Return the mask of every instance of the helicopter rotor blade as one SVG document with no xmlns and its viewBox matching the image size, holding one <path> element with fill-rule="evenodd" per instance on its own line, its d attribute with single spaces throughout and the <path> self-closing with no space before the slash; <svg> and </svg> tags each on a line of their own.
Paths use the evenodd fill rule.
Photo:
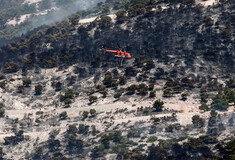
<svg viewBox="0 0 235 160">
<path fill-rule="evenodd" d="M 119 44 L 118 42 L 117 44 L 118 48 L 121 49 L 122 49 Z"/>
</svg>

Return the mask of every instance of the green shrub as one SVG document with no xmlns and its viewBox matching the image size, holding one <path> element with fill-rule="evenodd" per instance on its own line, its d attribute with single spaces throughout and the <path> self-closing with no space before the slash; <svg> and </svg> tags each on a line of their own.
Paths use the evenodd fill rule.
<svg viewBox="0 0 235 160">
<path fill-rule="evenodd" d="M 180 85 L 180 84 L 178 80 L 167 79 L 166 84 L 165 82 L 165 86 L 166 88 L 170 87 L 174 87 Z"/>
<path fill-rule="evenodd" d="M 42 93 L 42 89 L 43 89 L 42 85 L 38 84 L 40 85 L 35 86 L 35 93 L 36 95 L 40 95 Z"/>
<path fill-rule="evenodd" d="M 35 153 L 34 157 L 36 157 L 42 159 L 40 158 L 43 154 L 44 149 L 41 145 L 40 147 L 35 148 L 35 152 L 34 155 Z"/>
<path fill-rule="evenodd" d="M 112 142 L 120 143 L 123 138 L 122 135 L 121 131 L 115 131 L 114 133 L 110 133 L 109 136 L 110 136 L 110 140 L 114 141 Z"/>
<path fill-rule="evenodd" d="M 83 111 L 83 115 L 82 113 L 83 118 L 87 118 L 89 114 L 89 112 L 87 111 Z"/>
<path fill-rule="evenodd" d="M 67 112 L 65 111 L 61 113 L 60 112 L 59 118 L 60 116 L 60 120 L 64 120 L 67 119 Z"/>
<path fill-rule="evenodd" d="M 103 84 L 108 87 L 111 87 L 113 81 L 112 74 L 109 72 L 108 71 L 105 75 L 105 77 L 103 81 Z"/>
<path fill-rule="evenodd" d="M 156 92 L 157 91 L 154 90 L 150 91 L 150 93 L 149 97 L 152 98 L 156 96 Z"/>
<path fill-rule="evenodd" d="M 75 126 L 77 125 L 69 125 L 69 129 L 68 127 L 67 132 L 69 134 L 77 135 L 76 134 L 78 131 L 77 127 Z"/>
<path fill-rule="evenodd" d="M 41 111 L 38 111 L 37 110 L 36 115 L 41 115 L 45 112 Z"/>
<path fill-rule="evenodd" d="M 199 107 L 200 110 L 208 111 L 209 109 L 208 105 L 206 103 L 202 103 Z"/>
<path fill-rule="evenodd" d="M 163 97 L 171 97 L 173 94 L 173 90 L 171 88 L 168 88 L 164 89 L 163 93 Z"/>
<path fill-rule="evenodd" d="M 97 85 L 96 88 L 97 89 L 100 91 L 98 92 L 106 90 L 106 86 L 104 85 Z"/>
<path fill-rule="evenodd" d="M 229 105 L 227 100 L 221 92 L 220 92 L 211 100 L 213 100 L 211 105 L 213 105 L 211 107 L 215 109 L 222 110 L 228 110 L 226 109 L 230 106 Z"/>
<path fill-rule="evenodd" d="M 17 133 L 16 131 L 14 136 L 6 137 L 4 139 L 5 142 L 3 143 L 6 145 L 13 144 L 11 145 L 16 145 L 20 142 L 24 141 L 25 138 L 23 134 L 25 132 L 23 130 L 19 130 Z"/>
<path fill-rule="evenodd" d="M 103 99 L 104 98 L 106 97 L 108 93 L 107 90 L 99 92 L 103 95 Z"/>
<path fill-rule="evenodd" d="M 173 92 L 171 93 L 180 93 L 182 89 L 180 85 L 175 85 L 177 86 L 173 87 Z"/>
<path fill-rule="evenodd" d="M 106 147 L 102 144 L 98 146 L 95 146 L 93 150 L 92 151 L 91 156 L 94 158 L 103 157 L 105 153 L 104 154 L 105 148 Z"/>
<path fill-rule="evenodd" d="M 90 114 L 91 116 L 95 116 L 96 114 L 96 110 L 94 109 L 90 109 Z"/>
<path fill-rule="evenodd" d="M 133 85 L 130 86 L 126 88 L 127 94 L 130 95 L 134 94 L 137 89 L 137 86 L 133 84 Z"/>
<path fill-rule="evenodd" d="M 140 85 L 139 83 L 137 90 L 138 90 L 138 94 L 142 95 L 146 95 L 148 92 L 148 86 L 146 84 L 142 83 Z"/>
<path fill-rule="evenodd" d="M 225 150 L 224 159 L 229 159 L 234 160 L 235 158 L 235 138 L 233 138 L 228 142 L 226 143 L 224 148 Z"/>
<path fill-rule="evenodd" d="M 205 124 L 205 120 L 199 117 L 201 116 L 198 115 L 194 115 L 192 118 L 192 122 L 194 126 L 200 128 L 204 126 Z"/>
<path fill-rule="evenodd" d="M 30 78 L 24 78 L 23 81 L 23 86 L 27 87 L 31 87 L 30 86 L 32 82 Z"/>
<path fill-rule="evenodd" d="M 105 27 L 109 25 L 112 21 L 112 20 L 109 16 L 105 15 L 101 15 L 100 18 L 100 20 L 98 22 L 101 27 Z"/>
<path fill-rule="evenodd" d="M 6 78 L 4 74 L 2 73 L 0 73 L 0 80 L 5 79 Z"/>
<path fill-rule="evenodd" d="M 117 21 L 122 22 L 126 20 L 127 18 L 127 12 L 124 10 L 120 10 L 116 13 L 117 19 Z"/>
<path fill-rule="evenodd" d="M 54 55 L 55 56 L 45 58 L 43 59 L 42 57 L 41 62 L 41 63 L 43 66 L 44 67 L 48 68 L 52 68 L 57 66 L 59 60 L 58 56 Z"/>
<path fill-rule="evenodd" d="M 72 103 L 72 100 L 74 96 L 74 91 L 71 89 L 67 89 L 65 92 L 65 94 L 60 96 L 60 101 L 64 102 L 66 105 L 67 103 L 67 105 Z"/>
<path fill-rule="evenodd" d="M 94 125 L 90 126 L 92 127 L 92 131 L 91 132 L 94 137 L 98 132 L 96 129 L 96 126 Z"/>
<path fill-rule="evenodd" d="M 88 133 L 89 129 L 89 126 L 85 126 L 84 124 L 79 124 L 78 131 L 79 134 L 84 134 Z"/>
<path fill-rule="evenodd" d="M 163 107 L 164 108 L 163 104 L 164 106 L 164 102 L 160 100 L 156 100 L 153 105 L 153 108 L 157 111 L 162 111 Z"/>
<path fill-rule="evenodd" d="M 41 123 L 41 121 L 38 117 L 35 121 L 37 123 Z"/>
<path fill-rule="evenodd" d="M 160 122 L 160 118 L 156 117 L 152 117 L 151 119 L 151 121 L 152 119 L 154 124 L 158 124 Z"/>
<path fill-rule="evenodd" d="M 114 98 L 119 99 L 121 97 L 122 93 L 120 92 L 114 94 Z"/>
<path fill-rule="evenodd" d="M 110 136 L 106 134 L 105 134 L 103 135 L 102 135 L 100 140 L 101 142 L 105 147 L 107 150 L 109 147 L 109 143 L 110 145 L 109 140 L 110 142 Z"/>
<path fill-rule="evenodd" d="M 120 76 L 119 79 L 119 84 L 121 85 L 125 85 L 127 80 L 126 81 L 126 77 L 124 76 Z"/>
<path fill-rule="evenodd" d="M 131 7 L 129 7 L 128 11 L 128 15 L 129 17 L 133 17 L 144 13 L 145 12 L 145 8 L 143 4 L 137 4 Z"/>
<path fill-rule="evenodd" d="M 22 61 L 22 62 L 24 66 L 28 66 L 33 64 L 33 60 L 29 58 L 24 58 Z"/>
<path fill-rule="evenodd" d="M 235 105 L 235 90 L 233 90 L 227 87 L 225 87 L 224 92 L 224 97 L 228 103 L 234 103 Z"/>
<path fill-rule="evenodd" d="M 73 101 L 69 98 L 66 98 L 64 101 L 65 104 L 71 104 L 72 102 Z"/>
<path fill-rule="evenodd" d="M 157 130 L 157 127 L 154 125 L 153 125 L 150 127 L 149 134 L 155 134 Z"/>
<path fill-rule="evenodd" d="M 71 134 L 67 134 L 69 135 L 66 135 L 67 143 L 67 147 L 70 151 L 72 150 L 76 151 L 77 154 L 81 154 L 83 152 L 83 148 L 84 144 L 83 140 L 79 139 L 76 138 L 76 135 Z"/>
<path fill-rule="evenodd" d="M 3 81 L 1 81 L 0 84 L 0 88 L 5 89 L 5 87 L 7 83 L 7 81 L 5 80 Z"/>
<path fill-rule="evenodd" d="M 203 147 L 204 145 L 205 147 L 205 143 L 201 140 L 202 139 L 196 138 L 189 137 L 187 142 L 183 143 L 184 147 L 186 147 L 190 149 L 195 151 L 195 150 Z"/>
<path fill-rule="evenodd" d="M 96 90 L 92 89 L 88 92 L 88 95 L 91 95 L 95 93 L 95 91 Z"/>
<path fill-rule="evenodd" d="M 0 102 L 0 117 L 4 117 L 5 113 L 5 109 L 3 108 L 4 106 L 4 104 Z"/>
<path fill-rule="evenodd" d="M 181 98 L 183 101 L 187 100 L 188 94 L 189 93 L 183 93 L 182 95 L 181 93 Z"/>
<path fill-rule="evenodd" d="M 201 102 L 206 103 L 208 98 L 209 98 L 209 94 L 205 93 L 207 92 L 202 92 L 200 95 L 201 98 Z"/>
<path fill-rule="evenodd" d="M 4 64 L 4 68 L 6 72 L 11 73 L 19 71 L 18 70 L 18 64 L 13 62 L 7 62 Z"/>
<path fill-rule="evenodd" d="M 185 77 L 181 80 L 181 84 L 182 82 L 183 86 L 193 88 L 195 84 L 195 81 L 192 79 L 187 78 L 189 77 Z"/>
<path fill-rule="evenodd" d="M 128 131 L 127 137 L 130 138 L 139 138 L 141 134 L 141 131 L 138 129 L 132 129 Z"/>
<path fill-rule="evenodd" d="M 108 90 L 105 85 L 98 85 L 97 88 L 98 89 L 100 94 L 102 94 L 104 98 L 105 98 L 108 92 Z"/>
<path fill-rule="evenodd" d="M 98 98 L 96 97 L 98 96 L 90 96 L 89 99 L 90 103 L 92 103 L 96 102 Z"/>
<path fill-rule="evenodd" d="M 206 89 L 209 91 L 217 91 L 222 89 L 222 84 L 218 83 L 218 81 L 216 80 L 210 80 L 206 86 Z"/>
<path fill-rule="evenodd" d="M 149 143 L 151 143 L 155 142 L 158 138 L 155 136 L 150 136 L 147 140 L 146 142 Z"/>
<path fill-rule="evenodd" d="M 170 124 L 171 125 L 168 125 L 165 129 L 166 132 L 173 132 L 174 126 Z"/>
<path fill-rule="evenodd" d="M 150 109 L 146 108 L 143 110 L 143 114 L 146 115 L 148 115 L 150 111 L 148 110 Z"/>
<path fill-rule="evenodd" d="M 198 138 L 201 140 L 206 144 L 214 144 L 218 142 L 219 141 L 215 138 L 217 137 L 212 137 L 208 135 L 203 135 Z"/>
<path fill-rule="evenodd" d="M 79 14 L 75 14 L 69 18 L 69 22 L 70 21 L 72 25 L 78 25 L 79 19 L 80 19 L 80 15 Z"/>
<path fill-rule="evenodd" d="M 67 99 L 68 98 L 73 99 L 74 93 L 75 92 L 71 89 L 67 89 L 65 93 L 64 98 Z"/>
</svg>

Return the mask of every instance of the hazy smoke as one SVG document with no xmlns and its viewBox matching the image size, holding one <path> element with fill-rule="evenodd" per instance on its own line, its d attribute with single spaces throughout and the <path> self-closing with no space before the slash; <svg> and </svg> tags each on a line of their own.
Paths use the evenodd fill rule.
<svg viewBox="0 0 235 160">
<path fill-rule="evenodd" d="M 82 11 L 93 8 L 94 7 L 100 2 L 104 2 L 106 0 L 45 0 L 47 1 L 46 3 L 50 5 L 50 8 L 55 8 L 55 9 L 48 12 L 48 14 L 44 15 L 34 15 L 29 19 L 25 22 L 31 26 L 30 29 L 33 29 L 38 27 L 42 25 L 47 25 L 61 20 L 77 12 Z M 22 34 L 27 33 L 28 29 L 25 28 L 19 35 Z"/>
</svg>

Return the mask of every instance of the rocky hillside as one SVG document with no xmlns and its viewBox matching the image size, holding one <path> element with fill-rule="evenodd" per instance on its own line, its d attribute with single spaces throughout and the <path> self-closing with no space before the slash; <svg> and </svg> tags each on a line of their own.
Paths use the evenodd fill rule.
<svg viewBox="0 0 235 160">
<path fill-rule="evenodd" d="M 143 160 L 188 159 L 234 159 L 235 153 L 234 125 L 235 85 L 235 55 L 234 34 L 235 30 L 234 1 L 204 1 L 182 0 L 173 1 L 161 0 L 157 1 L 151 0 L 119 0 L 98 4 L 104 9 L 107 3 L 114 9 L 107 15 L 98 15 L 92 19 L 82 19 L 76 14 L 52 26 L 43 26 L 34 33 L 16 42 L 3 46 L 0 50 L 0 62 L 1 66 L 0 83 L 0 146 L 0 158 L 5 159 L 137 159 Z M 134 57 L 129 60 L 124 60 L 121 67 L 119 59 L 101 49 L 101 45 L 105 44 L 109 49 L 115 49 L 117 42 Z"/>
</svg>

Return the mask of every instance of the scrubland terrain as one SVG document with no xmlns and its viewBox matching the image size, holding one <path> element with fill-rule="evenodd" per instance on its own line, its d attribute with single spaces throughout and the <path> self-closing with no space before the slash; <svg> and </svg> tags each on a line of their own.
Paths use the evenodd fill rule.
<svg viewBox="0 0 235 160">
<path fill-rule="evenodd" d="M 133 160 L 198 159 L 234 159 L 235 153 L 234 125 L 235 85 L 235 65 L 234 34 L 235 30 L 234 1 L 204 1 L 182 0 L 172 2 L 164 0 L 158 1 L 145 0 L 141 1 L 131 1 L 112 1 L 98 4 L 102 9 L 111 4 L 110 12 L 106 14 L 88 14 L 86 18 L 80 19 L 80 14 L 75 14 L 67 19 L 52 25 L 44 26 L 30 35 L 0 48 L 0 64 L 1 68 L 0 79 L 0 158 L 5 159 L 129 159 Z M 105 44 L 109 49 L 116 49 L 117 42 L 132 55 L 132 59 L 124 59 L 121 67 L 121 59 L 103 51 L 101 45 Z"/>
</svg>

